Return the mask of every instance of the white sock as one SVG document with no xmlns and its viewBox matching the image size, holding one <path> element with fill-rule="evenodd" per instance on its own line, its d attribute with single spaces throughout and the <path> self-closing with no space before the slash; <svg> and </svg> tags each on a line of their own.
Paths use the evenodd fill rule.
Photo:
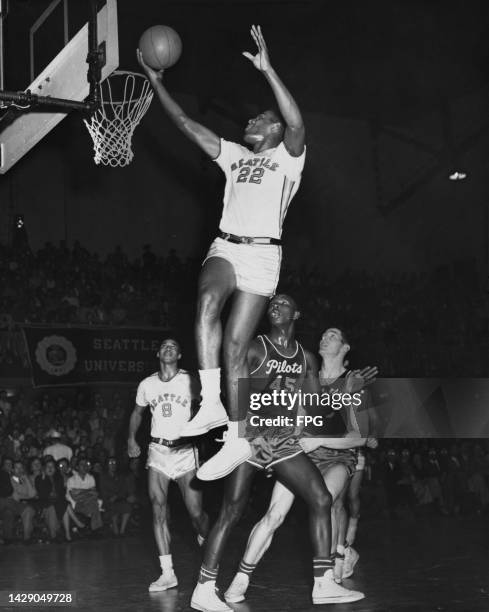
<svg viewBox="0 0 489 612">
<path fill-rule="evenodd" d="M 345 546 L 341 545 L 338 544 L 336 548 L 337 553 L 341 555 L 344 555 L 345 551 Z"/>
<path fill-rule="evenodd" d="M 159 556 L 160 564 L 163 573 L 171 573 L 173 570 L 172 555 L 170 554 L 166 554 L 168 555 L 163 555 Z"/>
<path fill-rule="evenodd" d="M 227 436 L 226 440 L 234 440 L 239 438 L 240 429 L 240 423 L 244 423 L 245 422 L 235 421 L 229 421 L 227 425 L 228 427 Z"/>
<path fill-rule="evenodd" d="M 220 401 L 220 380 L 221 368 L 214 368 L 210 369 L 199 370 L 199 374 L 201 383 L 201 387 L 202 403 Z"/>
</svg>

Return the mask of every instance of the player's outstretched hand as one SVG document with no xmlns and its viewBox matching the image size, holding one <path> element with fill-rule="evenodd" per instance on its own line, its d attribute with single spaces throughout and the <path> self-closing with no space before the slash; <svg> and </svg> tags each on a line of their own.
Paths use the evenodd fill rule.
<svg viewBox="0 0 489 612">
<path fill-rule="evenodd" d="M 372 367 L 368 366 L 360 370 L 360 374 L 362 377 L 364 381 L 364 386 L 366 386 L 372 384 L 376 380 L 378 373 L 378 369 L 376 366 Z"/>
<path fill-rule="evenodd" d="M 368 448 L 375 449 L 378 447 L 378 443 L 377 439 L 372 437 L 368 437 L 366 441 L 366 445 Z"/>
<path fill-rule="evenodd" d="M 346 377 L 346 386 L 345 391 L 348 393 L 354 393 L 360 391 L 366 386 L 374 382 L 378 373 L 377 367 L 372 367 L 368 366 L 360 370 L 356 370 L 350 371 Z"/>
<path fill-rule="evenodd" d="M 254 55 L 249 52 L 243 52 L 243 55 L 252 62 L 255 67 L 262 72 L 265 72 L 271 68 L 270 60 L 266 43 L 262 34 L 261 27 L 253 25 L 250 31 L 253 39 L 259 51 Z"/>
<path fill-rule="evenodd" d="M 135 440 L 128 440 L 128 454 L 130 458 L 134 458 L 138 457 L 141 453 L 141 450 L 139 446 Z"/>
<path fill-rule="evenodd" d="M 136 52 L 138 62 L 141 67 L 150 81 L 157 80 L 161 81 L 163 76 L 164 70 L 156 71 L 146 64 L 143 58 L 142 53 L 138 48 Z"/>
</svg>

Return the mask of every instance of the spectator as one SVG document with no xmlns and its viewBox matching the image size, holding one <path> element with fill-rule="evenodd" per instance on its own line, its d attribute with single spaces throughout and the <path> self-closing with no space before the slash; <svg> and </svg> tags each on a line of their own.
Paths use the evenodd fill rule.
<svg viewBox="0 0 489 612">
<path fill-rule="evenodd" d="M 18 505 L 15 513 L 21 516 L 23 527 L 23 535 L 24 543 L 29 544 L 31 541 L 35 511 L 32 501 L 37 497 L 36 491 L 29 479 L 26 475 L 23 463 L 17 460 L 13 462 L 13 467 L 11 477 L 11 483 L 13 491 L 11 497 Z"/>
<path fill-rule="evenodd" d="M 0 410 L 3 415 L 4 415 L 8 418 L 12 409 L 12 405 L 8 398 L 8 396 L 6 390 L 0 390 Z"/>
<path fill-rule="evenodd" d="M 18 502 L 12 499 L 13 489 L 11 482 L 11 475 L 13 467 L 13 459 L 8 457 L 4 457 L 0 471 L 0 519 L 2 519 L 4 535 L 4 542 L 9 543 L 13 538 L 13 528 L 15 517 L 18 513 Z"/>
<path fill-rule="evenodd" d="M 68 480 L 66 497 L 69 502 L 76 513 L 84 515 L 90 518 L 92 532 L 98 531 L 102 526 L 102 522 L 98 500 L 98 494 L 94 477 L 88 473 L 90 465 L 85 457 L 78 458 L 78 468 Z"/>
<path fill-rule="evenodd" d="M 61 442 L 61 434 L 57 431 L 53 429 L 48 434 L 48 439 L 50 443 L 43 451 L 43 455 L 44 457 L 49 455 L 54 458 L 55 461 L 59 461 L 62 458 L 66 458 L 70 461 L 73 455 L 72 448 Z"/>
<path fill-rule="evenodd" d="M 428 455 L 423 465 L 423 475 L 433 501 L 434 502 L 439 513 L 446 515 L 447 513 L 446 506 L 443 495 L 441 481 L 442 483 L 442 468 L 435 448 L 431 447 L 428 452 Z"/>
<path fill-rule="evenodd" d="M 386 493 L 387 501 L 391 518 L 395 518 L 395 511 L 398 505 L 399 497 L 398 484 L 402 476 L 398 463 L 397 454 L 394 448 L 388 449 L 386 460 L 383 465 L 382 474 L 382 478 Z"/>
<path fill-rule="evenodd" d="M 63 526 L 66 540 L 71 542 L 70 521 L 71 519 L 79 528 L 83 528 L 83 523 L 79 521 L 66 498 L 66 490 L 62 474 L 57 470 L 55 461 L 50 459 L 45 461 L 43 474 L 37 476 L 35 483 L 43 517 L 47 524 L 50 538 L 53 542 L 56 539 L 57 531 L 60 522 Z"/>
<path fill-rule="evenodd" d="M 128 490 L 136 505 L 142 505 L 147 499 L 144 490 L 145 480 L 141 478 L 140 467 L 140 458 L 131 458 L 129 461 L 129 473 L 126 475 Z"/>
<path fill-rule="evenodd" d="M 116 457 L 108 457 L 106 470 L 101 474 L 101 493 L 107 515 L 111 520 L 111 528 L 114 535 L 124 535 L 132 512 L 134 502 L 136 501 L 135 495 L 130 492 L 128 479 L 119 471 Z"/>
<path fill-rule="evenodd" d="M 30 480 L 32 485 L 35 486 L 35 481 L 38 476 L 42 475 L 43 468 L 42 463 L 40 458 L 36 456 L 31 459 L 29 463 L 29 472 L 28 477 Z"/>
</svg>

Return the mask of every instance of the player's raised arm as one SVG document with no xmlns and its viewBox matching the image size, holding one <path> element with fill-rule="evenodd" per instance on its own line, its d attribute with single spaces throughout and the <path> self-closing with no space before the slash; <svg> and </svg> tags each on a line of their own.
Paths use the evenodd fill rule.
<svg viewBox="0 0 489 612">
<path fill-rule="evenodd" d="M 154 70 L 146 64 L 139 49 L 138 48 L 137 53 L 138 62 L 147 76 L 165 111 L 173 122 L 187 137 L 198 145 L 206 153 L 213 159 L 217 158 L 220 152 L 220 138 L 212 131 L 190 118 L 170 95 L 163 83 L 163 70 L 158 71 Z"/>
<path fill-rule="evenodd" d="M 258 48 L 258 52 L 254 55 L 248 52 L 243 52 L 243 55 L 250 60 L 257 69 L 262 72 L 271 87 L 276 99 L 279 109 L 286 124 L 284 136 L 284 143 L 289 153 L 293 156 L 299 156 L 303 153 L 305 140 L 305 129 L 301 113 L 297 104 L 289 91 L 279 77 L 271 65 L 268 50 L 260 26 L 253 25 L 251 29 L 251 34 Z"/>
</svg>

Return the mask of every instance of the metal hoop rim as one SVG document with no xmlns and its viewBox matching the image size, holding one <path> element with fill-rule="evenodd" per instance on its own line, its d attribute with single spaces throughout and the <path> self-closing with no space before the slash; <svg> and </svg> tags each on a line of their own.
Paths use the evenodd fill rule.
<svg viewBox="0 0 489 612">
<path fill-rule="evenodd" d="M 114 76 L 119 76 L 130 75 L 136 77 L 142 78 L 144 80 L 149 81 L 145 74 L 138 72 L 127 70 L 115 70 L 104 80 L 107 80 Z M 127 102 L 124 100 L 111 101 L 113 102 L 107 101 L 102 102 L 103 106 L 108 105 L 108 106 L 115 105 L 121 105 Z M 142 96 L 140 96 L 131 102 L 133 104 L 139 102 Z M 101 81 L 100 86 L 103 85 Z"/>
</svg>

